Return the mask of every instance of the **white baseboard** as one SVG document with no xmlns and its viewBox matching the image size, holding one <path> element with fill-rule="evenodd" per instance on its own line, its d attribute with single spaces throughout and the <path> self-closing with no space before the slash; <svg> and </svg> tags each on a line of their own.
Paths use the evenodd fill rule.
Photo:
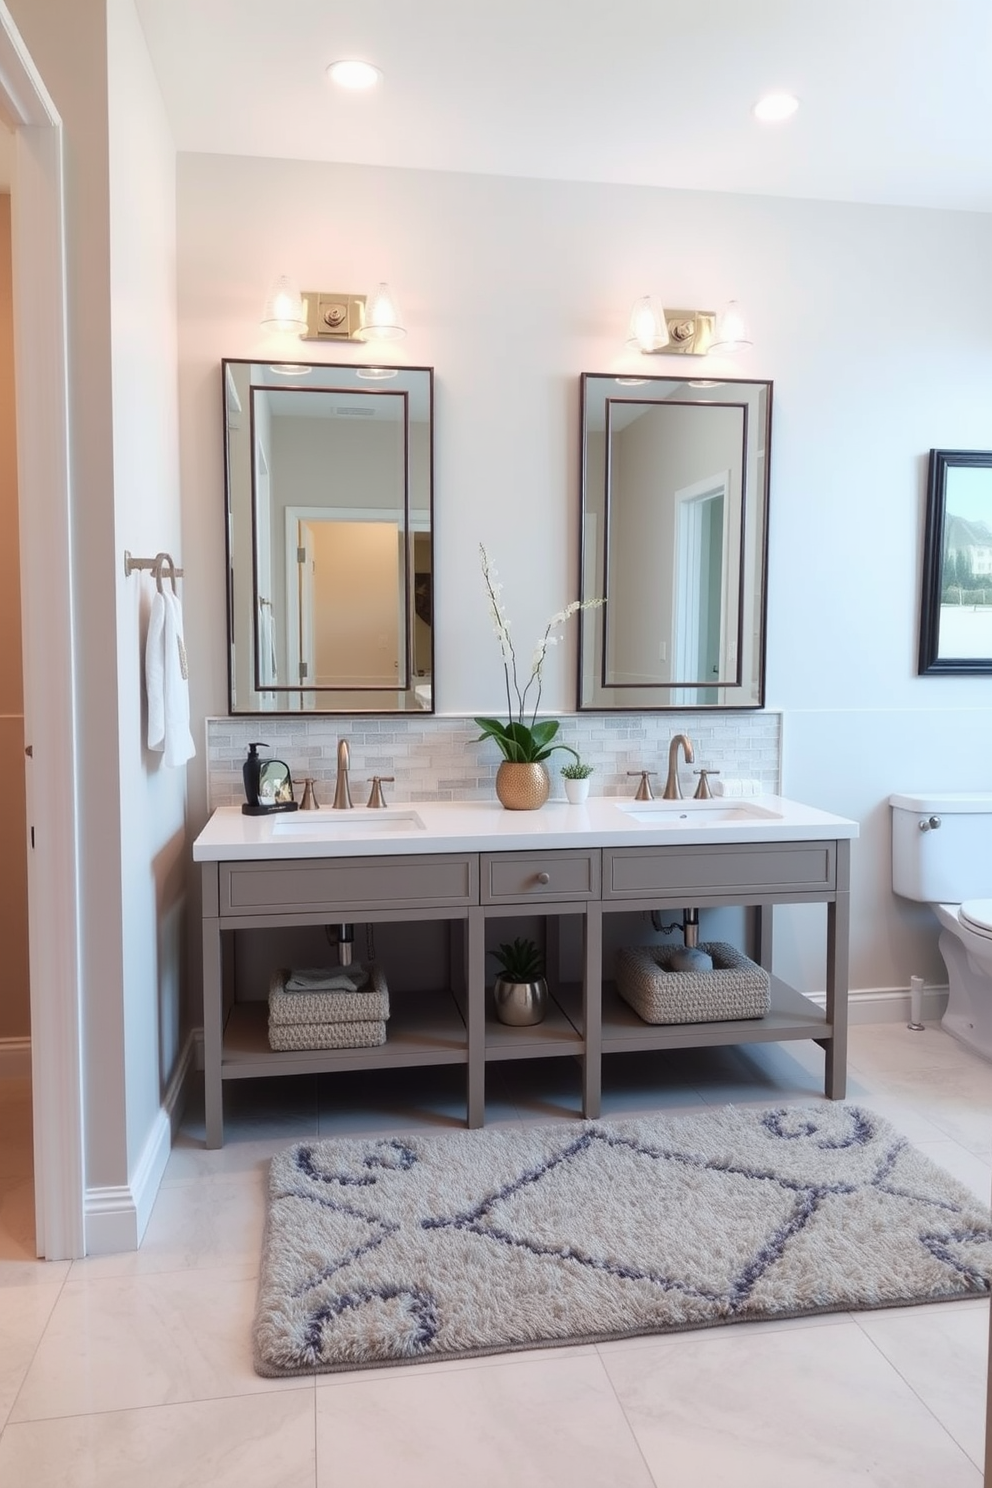
<svg viewBox="0 0 992 1488">
<path fill-rule="evenodd" d="M 154 1120 L 136 1169 L 127 1185 L 86 1189 L 84 1204 L 85 1250 L 87 1255 L 105 1255 L 137 1250 L 145 1231 L 171 1150 L 173 1136 L 178 1127 L 185 1102 L 187 1082 L 195 1065 L 196 1037 L 190 1033 L 178 1060 L 161 1106 Z"/>
<path fill-rule="evenodd" d="M 850 990 L 848 1002 L 849 1025 L 857 1025 L 879 1023 L 909 1023 L 911 1012 L 910 992 L 908 988 L 863 988 Z M 939 1022 L 946 1008 L 948 993 L 947 986 L 924 987 L 922 1007 L 923 1022 Z M 824 1009 L 826 1000 L 824 992 L 807 994 L 812 1002 Z"/>
<path fill-rule="evenodd" d="M 31 1077 L 31 1042 L 29 1037 L 22 1038 L 8 1038 L 0 1039 L 0 1078 L 16 1078 Z"/>
</svg>

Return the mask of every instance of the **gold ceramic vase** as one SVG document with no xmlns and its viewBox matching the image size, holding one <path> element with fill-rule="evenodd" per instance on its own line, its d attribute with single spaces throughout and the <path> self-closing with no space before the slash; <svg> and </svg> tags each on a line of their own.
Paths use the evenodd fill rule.
<svg viewBox="0 0 992 1488">
<path fill-rule="evenodd" d="M 542 806 L 548 798 L 550 791 L 550 781 L 544 765 L 540 763 L 521 763 L 505 761 L 498 768 L 496 779 L 496 794 L 502 805 L 508 810 L 534 810 Z"/>
</svg>

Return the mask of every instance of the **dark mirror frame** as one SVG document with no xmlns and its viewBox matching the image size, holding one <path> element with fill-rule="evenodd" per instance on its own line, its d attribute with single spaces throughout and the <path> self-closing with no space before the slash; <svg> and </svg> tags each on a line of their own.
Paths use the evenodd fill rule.
<svg viewBox="0 0 992 1488">
<path fill-rule="evenodd" d="M 958 657 L 941 654 L 940 643 L 941 600 L 945 577 L 944 573 L 947 517 L 948 472 L 956 468 L 992 470 L 992 451 L 970 451 L 931 449 L 929 455 L 926 520 L 924 542 L 918 675 L 992 675 L 992 657 Z"/>
<path fill-rule="evenodd" d="M 584 611 L 579 617 L 578 643 L 577 710 L 604 713 L 754 711 L 764 708 L 767 617 L 768 531 L 773 383 L 769 380 L 724 378 L 695 380 L 690 373 L 682 377 L 583 373 L 580 377 L 580 449 L 579 598 L 584 601 L 606 596 L 604 608 Z M 732 612 L 738 632 L 734 669 L 715 689 L 724 695 L 716 701 L 691 700 L 678 694 L 711 691 L 710 685 L 698 681 L 618 684 L 606 682 L 605 666 L 606 615 L 609 609 L 608 578 L 609 538 L 604 529 L 601 562 L 590 549 L 587 531 L 589 513 L 597 506 L 609 512 L 611 475 L 608 448 L 601 467 L 591 468 L 590 430 L 603 426 L 609 439 L 610 404 L 627 402 L 672 406 L 676 400 L 704 407 L 739 408 L 743 411 L 743 451 L 739 518 L 741 530 L 736 603 Z M 594 696 L 587 672 L 590 665 L 596 668 Z M 602 695 L 612 692 L 623 695 L 615 702 Z M 595 560 L 595 574 L 590 572 L 590 562 Z"/>
<path fill-rule="evenodd" d="M 433 714 L 436 682 L 433 624 L 434 526 L 434 373 L 431 367 L 412 366 L 368 367 L 363 364 L 313 362 L 305 365 L 254 358 L 223 358 L 221 365 L 223 415 L 228 647 L 228 715 L 243 717 L 300 717 L 340 715 L 393 717 L 409 713 Z M 282 395 L 315 393 L 398 397 L 403 405 L 402 535 L 404 559 L 400 597 L 407 624 L 400 655 L 402 687 L 289 684 L 267 686 L 259 674 L 260 642 L 258 616 L 264 598 L 259 594 L 255 462 L 255 394 L 267 391 Z M 414 673 L 412 626 L 419 620 L 429 628 L 429 672 Z M 411 399 L 417 397 L 420 415 L 415 422 L 426 430 L 417 463 L 411 457 Z M 235 429 L 248 446 L 247 473 L 242 458 L 237 477 L 231 435 Z M 424 531 L 429 541 L 429 562 L 425 571 L 417 570 L 417 541 Z M 426 513 L 427 525 L 414 533 L 413 512 Z M 420 681 L 429 682 L 427 701 L 420 696 Z M 395 394 L 383 372 L 399 379 Z M 245 659 L 236 671 L 235 647 Z M 238 388 L 233 384 L 234 368 L 240 373 Z"/>
</svg>

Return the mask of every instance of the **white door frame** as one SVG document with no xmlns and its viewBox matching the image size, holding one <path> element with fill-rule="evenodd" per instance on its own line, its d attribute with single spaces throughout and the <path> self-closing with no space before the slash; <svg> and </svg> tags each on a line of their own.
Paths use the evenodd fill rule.
<svg viewBox="0 0 992 1488">
<path fill-rule="evenodd" d="M 729 470 L 680 489 L 675 493 L 675 510 L 676 516 L 673 573 L 673 616 L 672 623 L 674 670 L 676 679 L 692 670 L 698 657 L 699 631 L 698 599 L 703 505 L 720 496 L 723 502 L 721 577 L 721 614 L 719 650 L 722 659 L 725 650 L 728 603 L 728 539 L 730 476 Z M 694 701 L 698 687 L 672 689 L 672 702 L 686 704 Z"/>
<path fill-rule="evenodd" d="M 12 199 L 12 248 L 25 738 L 32 753 L 26 762 L 34 1159 L 37 1251 L 47 1259 L 77 1258 L 85 1254 L 80 979 L 80 938 L 76 745 L 77 723 L 72 615 L 73 609 L 62 135 L 61 120 L 5 5 L 0 1 L 0 114 L 15 133 L 15 172 Z"/>
</svg>

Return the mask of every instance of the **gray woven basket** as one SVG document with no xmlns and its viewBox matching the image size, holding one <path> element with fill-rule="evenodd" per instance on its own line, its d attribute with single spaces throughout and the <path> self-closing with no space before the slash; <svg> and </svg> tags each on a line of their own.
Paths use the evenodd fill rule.
<svg viewBox="0 0 992 1488">
<path fill-rule="evenodd" d="M 326 1050 L 380 1046 L 386 1042 L 386 1024 L 384 1020 L 327 1023 L 269 1025 L 269 1047 L 278 1051 Z"/>
<path fill-rule="evenodd" d="M 389 1019 L 389 996 L 384 974 L 377 962 L 367 964 L 369 979 L 366 987 L 356 992 L 329 990 L 305 992 L 286 992 L 285 985 L 292 972 L 286 967 L 273 972 L 270 982 L 269 1003 L 269 1025 L 335 1023 Z"/>
<path fill-rule="evenodd" d="M 680 946 L 623 947 L 617 951 L 615 976 L 618 993 L 644 1021 L 653 1024 L 682 1024 L 764 1017 L 770 1007 L 769 974 L 733 946 L 719 942 L 700 943 L 699 949 L 710 955 L 715 965 L 711 971 L 670 971 L 665 969 Z"/>
</svg>

